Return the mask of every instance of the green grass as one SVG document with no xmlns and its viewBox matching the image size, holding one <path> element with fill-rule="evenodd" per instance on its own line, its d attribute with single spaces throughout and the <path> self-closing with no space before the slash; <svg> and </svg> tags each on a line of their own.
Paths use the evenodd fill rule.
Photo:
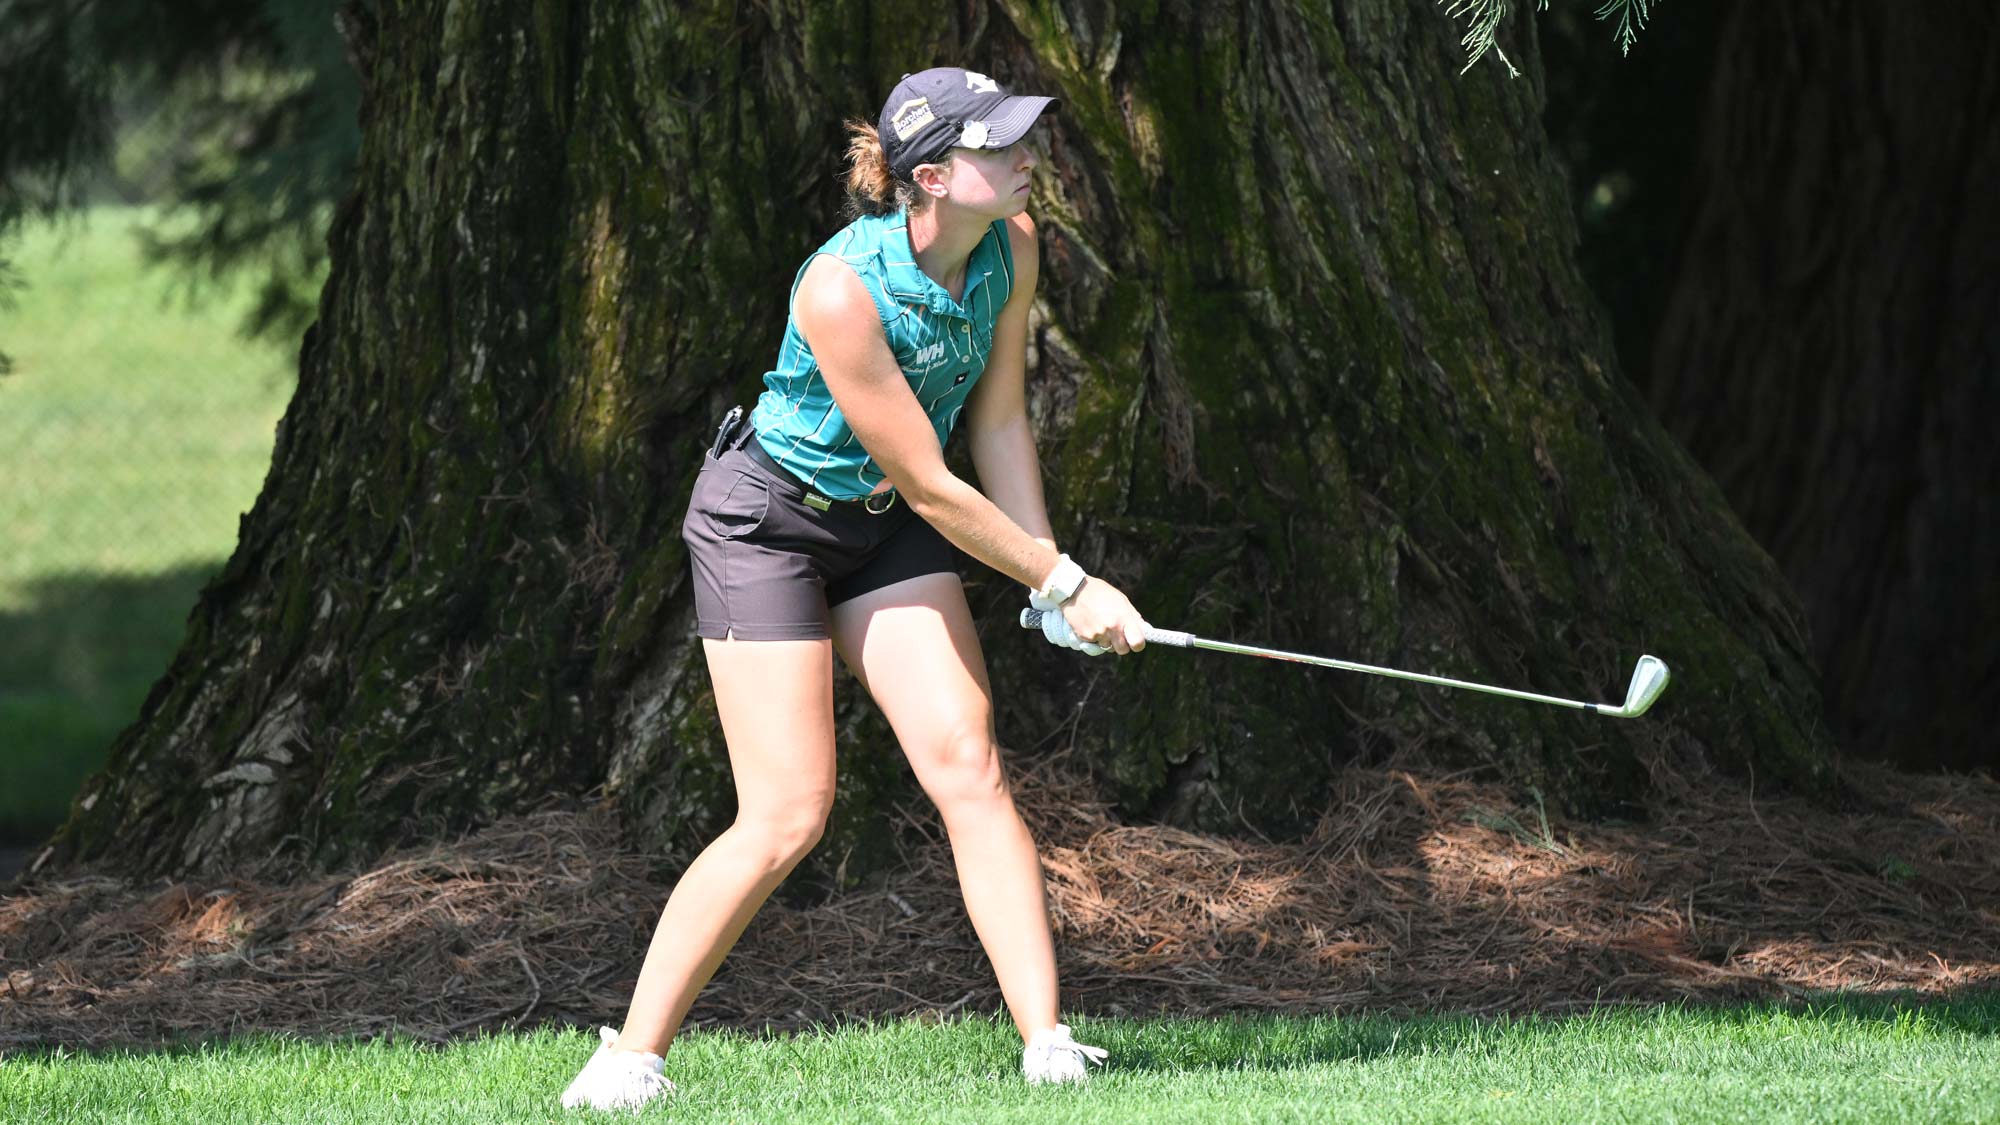
<svg viewBox="0 0 2000 1125">
<path fill-rule="evenodd" d="M 1570 1018 L 1255 1017 L 1238 1020 L 1072 1021 L 1080 1041 L 1110 1048 L 1113 1061 L 1085 1088 L 1029 1088 L 1018 1076 L 1019 1041 L 1010 1027 L 983 1016 L 927 1027 L 912 1021 L 864 1024 L 781 1037 L 698 1031 L 680 1037 L 667 1059 L 679 1096 L 647 1110 L 646 1119 L 700 1122 L 870 1121 L 1537 1122 L 1965 1122 L 2000 1121 L 2000 994 L 1923 1004 L 1907 999 L 1838 997 L 1803 1005 L 1603 1010 Z M 383 1040 L 334 1044 L 262 1037 L 156 1052 L 20 1053 L 0 1063 L 0 1110 L 11 1120 L 97 1122 L 547 1121 L 581 1117 L 556 1109 L 555 1097 L 595 1046 L 584 1031 L 475 1037 L 443 1049 Z"/>
<path fill-rule="evenodd" d="M 199 587 L 234 547 L 239 515 L 253 502 L 269 462 L 275 428 L 296 377 L 290 349 L 241 341 L 234 332 L 251 296 L 247 285 L 225 285 L 191 305 L 170 272 L 143 269 L 133 229 L 151 216 L 139 209 L 101 208 L 59 226 L 33 225 L 3 249 L 26 283 L 12 309 L 0 309 L 0 348 L 13 356 L 15 371 L 0 379 L 0 842 L 36 840 L 60 821 L 82 776 L 99 765 L 113 736 L 130 721 L 177 647 Z"/>
</svg>

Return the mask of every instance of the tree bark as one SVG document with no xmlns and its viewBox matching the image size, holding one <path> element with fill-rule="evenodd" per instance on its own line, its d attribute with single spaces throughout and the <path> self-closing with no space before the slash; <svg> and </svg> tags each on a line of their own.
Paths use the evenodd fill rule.
<svg viewBox="0 0 2000 1125">
<path fill-rule="evenodd" d="M 1914 767 L 1991 765 L 2000 709 L 1992 625 L 2000 616 L 2000 456 L 1989 432 L 2000 411 L 2000 213 L 1990 203 L 2000 164 L 2000 21 L 1989 4 L 1954 3 L 1895 8 L 1846 1 L 1739 5 L 1729 11 L 1708 101 L 1689 231 L 1655 346 L 1649 395 L 1669 426 L 1714 476 L 1744 521 L 1802 593 L 1830 711 L 1844 747 Z"/>
<path fill-rule="evenodd" d="M 1774 567 L 1614 368 L 1607 336 L 1574 266 L 1575 227 L 1539 125 L 1542 91 L 1532 35 L 1507 44 L 1526 79 L 1486 65 L 1458 77 L 1458 28 L 1427 0 L 1157 5 L 1100 2 L 469 4 L 355 3 L 342 16 L 366 87 L 360 179 L 330 233 L 333 268 L 268 478 L 233 558 L 195 607 L 186 644 L 45 858 L 179 872 L 256 859 L 325 866 L 527 807 L 601 792 L 673 863 L 728 823 L 734 794 L 697 644 L 679 521 L 704 442 L 725 405 L 748 399 L 773 355 L 792 270 L 838 221 L 839 117 L 870 117 L 896 75 L 936 60 L 967 61 L 1021 88 L 1061 95 L 1035 199 L 1045 266 L 1030 339 L 1031 404 L 1060 541 L 1163 626 L 1566 695 L 1616 699 L 1642 650 L 1671 663 L 1676 686 L 1645 721 L 1629 722 L 1373 677 L 1175 650 L 1091 661 L 1032 640 L 1012 622 L 1025 591 L 972 562 L 965 569 L 994 677 L 1002 744 L 1026 754 L 1057 739 L 1083 747 L 1129 815 L 1203 829 L 1291 834 L 1318 819 L 1335 766 L 1399 754 L 1535 783 L 1572 812 L 1604 812 L 1707 762 L 1822 791 L 1831 771 L 1798 608 Z M 841 797 L 807 884 L 853 883 L 894 846 L 890 803 L 918 797 L 888 730 L 841 677 Z"/>
</svg>

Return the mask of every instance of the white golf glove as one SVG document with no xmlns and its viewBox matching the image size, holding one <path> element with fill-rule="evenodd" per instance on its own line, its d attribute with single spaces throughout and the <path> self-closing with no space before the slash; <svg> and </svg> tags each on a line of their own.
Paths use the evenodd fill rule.
<svg viewBox="0 0 2000 1125">
<path fill-rule="evenodd" d="M 1076 650 L 1092 656 L 1103 654 L 1108 649 L 1081 639 L 1064 617 L 1059 603 L 1031 591 L 1029 597 L 1031 607 L 1042 612 L 1041 625 L 1045 637 L 1051 644 Z"/>
</svg>

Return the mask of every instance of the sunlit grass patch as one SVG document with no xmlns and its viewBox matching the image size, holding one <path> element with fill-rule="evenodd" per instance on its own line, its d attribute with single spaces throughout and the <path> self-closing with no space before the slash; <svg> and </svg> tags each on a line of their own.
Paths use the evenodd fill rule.
<svg viewBox="0 0 2000 1125">
<path fill-rule="evenodd" d="M 1082 1088 L 1029 1088 L 1018 1076 L 1020 1042 L 1011 1025 L 986 1015 L 934 1025 L 908 1020 L 771 1036 L 693 1030 L 679 1038 L 667 1060 L 679 1094 L 642 1115 L 647 1119 L 685 1121 L 1356 1121 L 1991 1121 L 2000 1111 L 2000 996 L 1918 1004 L 1911 999 L 1826 998 L 1804 1006 L 1610 1008 L 1574 1017 L 1250 1017 L 1228 1020 L 1072 1020 L 1080 1041 L 1110 1048 L 1113 1062 Z M 323 1043 L 254 1035 L 175 1051 L 19 1052 L 0 1065 L 0 1103 L 25 1121 L 548 1121 L 590 1116 L 558 1110 L 556 1096 L 595 1046 L 587 1031 L 543 1029 L 467 1039 L 442 1048 L 411 1042 Z"/>
<path fill-rule="evenodd" d="M 243 341 L 235 330 L 253 294 L 248 284 L 222 283 L 192 304 L 171 271 L 144 267 L 134 231 L 151 217 L 143 208 L 100 208 L 57 225 L 31 225 L 4 249 L 25 285 L 0 315 L 0 347 L 15 361 L 12 374 L 0 378 L 0 709 L 0 839 L 33 839 L 55 825 L 84 773 L 97 766 L 115 733 L 137 715 L 138 706 L 178 645 L 196 590 L 234 548 L 239 518 L 255 499 L 296 374 L 292 348 Z"/>
</svg>

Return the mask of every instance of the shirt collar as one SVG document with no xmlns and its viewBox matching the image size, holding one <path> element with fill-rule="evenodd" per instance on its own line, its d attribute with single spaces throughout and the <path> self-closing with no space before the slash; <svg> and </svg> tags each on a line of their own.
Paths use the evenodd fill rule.
<svg viewBox="0 0 2000 1125">
<path fill-rule="evenodd" d="M 897 299 L 920 304 L 935 312 L 965 319 L 971 318 L 966 309 L 974 291 L 987 280 L 993 266 L 989 249 L 991 231 L 976 244 L 968 259 L 963 297 L 955 302 L 945 289 L 926 274 L 916 262 L 908 233 L 908 212 L 900 210 L 883 218 L 881 250 L 889 292 Z"/>
</svg>

